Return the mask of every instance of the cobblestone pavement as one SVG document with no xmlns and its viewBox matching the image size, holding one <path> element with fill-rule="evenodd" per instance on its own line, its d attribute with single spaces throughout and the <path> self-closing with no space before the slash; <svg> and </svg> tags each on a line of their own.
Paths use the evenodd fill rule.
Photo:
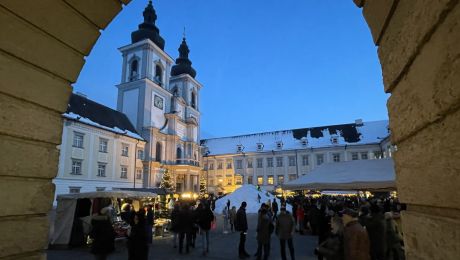
<svg viewBox="0 0 460 260">
<path fill-rule="evenodd" d="M 155 238 L 153 244 L 149 250 L 149 259 L 155 260 L 160 259 L 170 260 L 181 259 L 193 260 L 206 258 L 207 259 L 225 260 L 229 259 L 238 259 L 238 250 L 239 234 L 238 232 L 226 234 L 222 233 L 222 217 L 218 217 L 218 224 L 216 229 L 210 235 L 210 253 L 205 258 L 201 254 L 201 236 L 197 236 L 196 248 L 191 250 L 190 254 L 184 254 L 180 255 L 177 249 L 172 248 L 171 237 Z M 301 260 L 312 260 L 317 258 L 313 255 L 313 250 L 316 244 L 317 237 L 308 235 L 300 235 L 296 234 L 294 238 L 294 243 L 296 259 Z M 89 260 L 95 259 L 90 253 L 88 248 L 78 248 L 76 249 L 54 250 L 47 250 L 48 260 Z M 256 215 L 248 214 L 249 229 L 247 237 L 246 248 L 249 254 L 254 254 L 257 249 L 255 228 L 256 226 Z M 127 250 L 125 241 L 118 241 L 116 244 L 116 251 L 109 256 L 109 260 L 123 260 L 127 259 Z M 268 258 L 274 260 L 281 259 L 279 241 L 275 235 L 272 235 L 270 257 Z M 290 258 L 288 252 L 288 260 Z"/>
</svg>

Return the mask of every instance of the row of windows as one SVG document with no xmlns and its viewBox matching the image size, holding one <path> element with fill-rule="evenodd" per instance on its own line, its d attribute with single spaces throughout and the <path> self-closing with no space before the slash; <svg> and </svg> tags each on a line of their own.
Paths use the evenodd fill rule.
<svg viewBox="0 0 460 260">
<path fill-rule="evenodd" d="M 72 175 L 82 175 L 82 160 L 72 159 L 72 163 L 71 172 Z M 97 174 L 98 177 L 106 177 L 106 170 L 107 164 L 105 163 L 98 163 L 98 167 Z M 126 166 L 120 166 L 120 178 L 127 179 L 128 177 L 128 167 Z M 137 169 L 136 172 L 136 179 L 142 179 L 142 169 Z"/>
<path fill-rule="evenodd" d="M 73 146 L 79 148 L 84 148 L 84 133 L 74 132 L 73 142 Z M 100 138 L 99 139 L 99 152 L 103 153 L 107 153 L 108 151 L 108 139 Z M 127 144 L 122 144 L 121 155 L 127 157 L 129 156 L 129 145 Z M 144 151 L 142 150 L 138 150 L 137 153 L 137 158 L 140 159 L 144 159 Z"/>
<path fill-rule="evenodd" d="M 266 184 L 269 185 L 274 185 L 275 176 L 273 175 L 268 175 L 266 178 Z M 257 185 L 264 185 L 265 176 L 258 176 L 257 175 L 256 180 Z M 283 184 L 284 182 L 285 176 L 283 175 L 279 175 L 275 177 L 278 179 L 277 180 L 277 184 Z M 289 174 L 288 177 L 289 181 L 297 179 L 297 175 L 295 174 Z M 248 176 L 248 184 L 254 184 L 253 176 Z"/>
<path fill-rule="evenodd" d="M 69 186 L 69 193 L 73 194 L 80 193 L 81 189 L 81 187 L 75 186 Z M 105 191 L 106 189 L 106 187 L 96 187 L 96 191 Z"/>
</svg>

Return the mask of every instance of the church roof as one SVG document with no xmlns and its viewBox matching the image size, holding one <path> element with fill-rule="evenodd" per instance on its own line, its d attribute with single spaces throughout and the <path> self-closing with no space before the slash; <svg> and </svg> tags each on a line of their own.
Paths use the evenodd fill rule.
<svg viewBox="0 0 460 260">
<path fill-rule="evenodd" d="M 347 146 L 371 144 L 378 144 L 386 137 L 390 135 L 388 124 L 388 120 L 363 122 L 315 127 L 267 132 L 227 137 L 206 139 L 201 140 L 201 145 L 206 147 L 210 155 L 229 154 L 233 154 L 237 153 L 237 147 L 242 146 L 244 153 L 256 152 L 260 151 L 257 144 L 263 144 L 263 152 L 275 151 L 279 150 L 278 145 L 282 142 L 282 150 L 308 149 L 315 148 L 323 148 L 348 145 Z"/>
<path fill-rule="evenodd" d="M 131 123 L 126 115 L 120 112 L 98 103 L 78 94 L 72 93 L 69 101 L 67 110 L 63 115 L 65 118 L 77 121 L 89 125 L 93 126 L 119 134 L 125 135 L 136 139 L 143 140 L 143 139 L 137 132 L 135 128 Z"/>
<path fill-rule="evenodd" d="M 179 52 L 179 56 L 176 60 L 176 64 L 172 67 L 171 72 L 171 76 L 177 76 L 183 74 L 187 74 L 194 78 L 196 77 L 196 73 L 195 69 L 191 66 L 192 64 L 188 56 L 190 51 L 187 44 L 185 37 L 184 37 L 180 46 L 178 50 Z"/>
<path fill-rule="evenodd" d="M 144 22 L 138 25 L 138 30 L 131 33 L 132 44 L 146 39 L 150 39 L 156 45 L 161 49 L 164 50 L 165 44 L 165 40 L 160 36 L 160 32 L 159 28 L 155 24 L 156 19 L 157 21 L 157 16 L 155 10 L 153 6 L 152 1 L 149 2 L 143 13 Z"/>
</svg>

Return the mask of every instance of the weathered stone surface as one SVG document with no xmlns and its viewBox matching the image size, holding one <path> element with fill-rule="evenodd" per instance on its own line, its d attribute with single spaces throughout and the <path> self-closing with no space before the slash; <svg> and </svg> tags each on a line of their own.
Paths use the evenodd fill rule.
<svg viewBox="0 0 460 260">
<path fill-rule="evenodd" d="M 84 63 L 83 55 L 59 41 L 26 22 L 2 7 L 0 7 L 0 24 L 2 24 L 2 30 L 0 30 L 0 49 L 53 73 L 71 82 L 75 82 L 80 71 Z"/>
<path fill-rule="evenodd" d="M 0 132 L 8 135 L 17 136 L 58 144 L 61 142 L 62 124 L 63 120 L 60 114 L 54 111 L 43 108 L 35 105 L 0 93 Z"/>
<path fill-rule="evenodd" d="M 48 220 L 46 216 L 32 216 L 30 217 L 17 217 L 4 219 L 0 219 L 0 229 L 3 234 L 0 238 L 0 258 L 12 255 L 23 254 L 26 252 L 32 252 L 44 249 L 47 243 L 48 227 Z M 40 254 L 39 253 L 23 257 L 22 259 L 42 259 Z M 21 259 L 21 257 L 13 257 L 9 259 Z"/>
<path fill-rule="evenodd" d="M 0 147 L 8 147 L 8 149 L 0 149 L 0 169 L 0 175 L 5 176 L 35 177 L 40 178 L 54 178 L 57 174 L 57 163 L 59 156 L 59 152 L 54 145 L 43 143 L 23 140 L 0 135 Z"/>
<path fill-rule="evenodd" d="M 72 6 L 82 14 L 90 20 L 100 28 L 104 29 L 117 14 L 121 11 L 122 7 L 120 2 L 116 0 L 63 0 Z"/>
<path fill-rule="evenodd" d="M 432 31 L 445 12 L 451 8 L 450 2 L 456 2 L 452 0 L 420 0 L 418 1 L 399 1 L 398 5 L 387 27 L 385 32 L 380 41 L 380 47 L 378 51 L 380 60 L 383 68 L 383 74 L 385 91 L 390 92 L 395 85 L 396 81 L 404 70 L 411 62 L 424 43 L 429 37 Z"/>
<path fill-rule="evenodd" d="M 2 0 L 0 4 L 8 9 L 41 29 L 46 31 L 80 52 L 85 55 L 88 55 L 92 47 L 100 35 L 99 28 L 97 27 L 64 2 L 62 1 L 51 0 L 29 1 L 6 0 Z M 53 12 L 53 16 L 48 15 Z"/>
<path fill-rule="evenodd" d="M 21 178 L 3 177 L 0 177 L 0 189 L 3 194 L 7 194 L 7 199 L 3 200 L 2 205 L 2 209 L 0 212 L 0 216 L 8 216 L 28 214 L 46 214 L 51 209 L 54 196 L 55 187 L 51 180 L 31 179 Z"/>
<path fill-rule="evenodd" d="M 397 142 L 425 126 L 430 123 L 440 119 L 447 111 L 457 108 L 460 104 L 460 4 L 448 15 L 444 23 L 441 24 L 421 52 L 416 58 L 407 74 L 403 77 L 398 86 L 393 92 L 388 102 L 389 113 L 391 117 L 392 141 Z"/>
<path fill-rule="evenodd" d="M 454 260 L 458 260 L 460 249 L 460 220 L 458 219 L 447 218 L 434 215 L 423 214 L 417 212 L 405 211 L 402 216 L 403 224 L 403 229 L 407 259 L 434 260 L 432 259 Z"/>
<path fill-rule="evenodd" d="M 458 111 L 448 116 L 442 121 L 432 124 L 415 135 L 398 144 L 398 150 L 395 155 L 396 178 L 399 198 L 402 202 L 410 204 L 422 205 L 451 208 L 460 209 L 460 203 L 455 199 L 449 199 L 460 197 L 460 191 L 459 187 L 460 179 L 460 166 L 459 162 L 460 154 L 460 109 Z"/>
<path fill-rule="evenodd" d="M 363 14 L 369 27 L 370 27 L 371 33 L 375 44 L 378 44 L 380 38 L 387 20 L 389 17 L 393 8 L 396 2 L 395 0 L 367 0 L 364 5 L 363 10 Z"/>
<path fill-rule="evenodd" d="M 64 112 L 67 108 L 68 100 L 72 90 L 70 83 L 63 80 L 33 66 L 4 53 L 0 52 L 0 64 L 8 64 L 8 66 L 0 66 L 0 92 L 1 92 L 30 101 L 60 112 Z"/>
</svg>

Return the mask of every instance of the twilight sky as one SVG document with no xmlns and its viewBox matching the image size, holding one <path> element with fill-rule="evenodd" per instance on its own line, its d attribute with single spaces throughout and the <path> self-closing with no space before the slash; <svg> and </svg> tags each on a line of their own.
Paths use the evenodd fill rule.
<svg viewBox="0 0 460 260">
<path fill-rule="evenodd" d="M 187 41 L 191 51 L 190 57 L 197 72 L 197 78 L 204 86 L 200 93 L 201 127 L 202 138 L 217 137 L 250 133 L 354 122 L 358 118 L 368 121 L 387 119 L 386 101 L 389 96 L 383 92 L 381 70 L 376 51 L 370 33 L 359 8 L 350 0 L 153 0 L 158 17 L 157 24 L 166 43 L 165 51 L 173 58 L 177 58 L 184 25 L 186 29 Z M 87 94 L 89 98 L 115 109 L 117 90 L 115 85 L 120 83 L 122 57 L 116 48 L 130 44 L 130 34 L 143 19 L 142 14 L 148 0 L 133 0 L 112 22 L 103 33 L 89 56 L 73 90 Z"/>
</svg>

